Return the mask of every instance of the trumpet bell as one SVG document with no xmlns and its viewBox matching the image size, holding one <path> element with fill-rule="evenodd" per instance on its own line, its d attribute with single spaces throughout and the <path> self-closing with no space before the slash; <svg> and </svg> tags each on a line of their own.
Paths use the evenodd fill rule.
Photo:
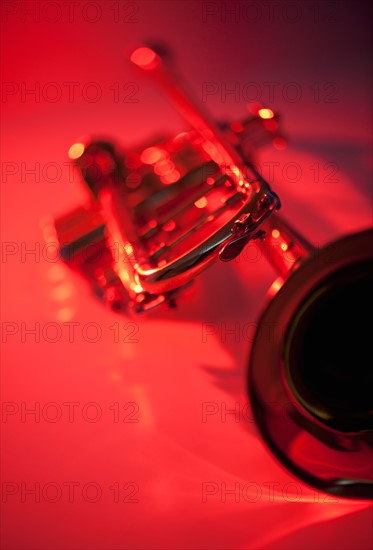
<svg viewBox="0 0 373 550">
<path fill-rule="evenodd" d="M 262 434 L 280 461 L 305 481 L 329 493 L 354 498 L 373 498 L 373 402 L 371 389 L 373 385 L 370 326 L 372 307 L 373 269 L 373 231 L 365 231 L 341 239 L 318 251 L 314 250 L 288 278 L 262 315 L 254 341 L 249 362 L 249 391 L 255 416 Z M 271 343 L 263 338 L 261 328 L 271 325 Z"/>
</svg>

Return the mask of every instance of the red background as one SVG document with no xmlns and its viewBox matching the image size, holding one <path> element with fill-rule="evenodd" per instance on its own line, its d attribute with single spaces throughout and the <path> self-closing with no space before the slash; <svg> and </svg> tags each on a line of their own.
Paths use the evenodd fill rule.
<svg viewBox="0 0 373 550">
<path fill-rule="evenodd" d="M 244 549 L 372 548 L 371 510 L 366 503 L 348 501 L 328 502 L 286 472 L 267 451 L 249 417 L 221 416 L 221 409 L 246 408 L 245 379 L 250 340 L 246 327 L 254 325 L 275 272 L 262 260 L 254 262 L 247 258 L 228 266 L 217 265 L 201 276 L 177 310 L 130 321 L 113 315 L 96 302 L 83 283 L 47 256 L 39 223 L 45 216 L 62 214 L 83 200 L 79 186 L 68 178 L 67 151 L 72 142 L 85 134 L 110 136 L 128 147 L 157 134 L 175 132 L 184 126 L 156 88 L 132 70 L 122 53 L 144 40 L 163 41 L 171 47 L 184 75 L 199 98 L 206 83 L 216 84 L 217 93 L 207 97 L 206 106 L 217 118 L 232 118 L 244 115 L 248 91 L 259 90 L 262 103 L 282 113 L 290 145 L 286 151 L 264 150 L 260 156 L 263 172 L 283 200 L 283 213 L 316 245 L 371 224 L 371 71 L 368 2 L 248 2 L 146 1 L 134 2 L 77 2 L 73 14 L 63 2 L 2 2 L 2 241 L 6 243 L 3 259 L 2 320 L 18 330 L 15 335 L 3 334 L 2 401 L 13 404 L 14 414 L 2 417 L 2 543 L 3 549 Z M 50 496 L 22 495 L 22 488 L 53 483 L 64 489 L 69 481 L 79 484 L 71 503 L 66 488 L 56 504 Z M 56 343 L 23 333 L 39 322 L 42 333 L 48 323 L 58 323 L 63 335 Z M 229 493 L 223 503 L 222 488 L 242 490 L 249 481 L 261 490 L 256 502 Z M 116 423 L 112 404 L 138 403 L 138 423 L 122 422 L 129 410 L 122 410 Z M 137 502 L 115 502 L 111 485 L 120 483 L 122 499 L 129 494 L 128 481 L 138 486 Z M 101 486 L 102 498 L 90 503 L 81 488 L 90 481 Z M 84 405 L 92 401 L 102 412 L 101 420 L 89 423 Z M 22 402 L 30 409 L 38 402 L 43 412 L 39 423 L 31 415 L 21 417 Z M 88 322 L 102 329 L 97 342 L 88 342 L 83 333 Z M 52 423 L 44 406 L 52 401 L 63 411 L 62 419 Z M 205 403 L 215 403 L 219 411 L 203 422 L 202 409 Z M 202 486 L 209 481 L 219 491 L 203 503 Z M 116 342 L 112 325 L 119 321 L 122 339 L 136 338 L 138 342 Z M 69 422 L 65 402 L 78 402 L 73 422 Z M 22 94 L 22 89 L 39 86 L 41 98 Z M 77 322 L 73 342 L 63 322 Z M 128 83 L 134 86 L 136 103 L 128 103 Z M 76 82 L 73 98 L 68 96 L 66 82 Z M 102 90 L 102 97 L 90 102 L 94 88 Z M 16 494 L 6 496 L 5 484 L 12 483 Z M 40 177 L 25 172 L 40 164 Z M 120 83 L 120 101 L 115 100 L 113 88 Z M 270 176 L 265 162 L 278 162 Z M 26 10 L 40 8 L 40 20 Z M 63 90 L 60 98 L 53 102 L 53 90 Z M 289 162 L 302 168 L 297 178 Z M 273 97 L 269 96 L 269 82 L 276 83 Z M 206 322 L 217 333 L 206 336 Z M 236 86 L 237 96 L 223 93 Z M 276 484 L 272 499 L 267 487 Z M 25 248 L 37 251 L 25 256 Z"/>
</svg>

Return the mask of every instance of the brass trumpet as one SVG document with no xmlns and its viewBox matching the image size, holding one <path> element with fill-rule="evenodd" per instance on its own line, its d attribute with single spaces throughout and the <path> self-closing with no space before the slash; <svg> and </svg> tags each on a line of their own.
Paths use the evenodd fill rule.
<svg viewBox="0 0 373 550">
<path fill-rule="evenodd" d="M 180 292 L 202 271 L 218 259 L 225 262 L 233 259 L 254 239 L 278 269 L 279 277 L 272 286 L 272 298 L 262 315 L 252 347 L 248 373 L 248 390 L 258 426 L 271 449 L 284 465 L 306 482 L 329 493 L 352 498 L 369 498 L 373 497 L 372 371 L 369 366 L 370 346 L 368 323 L 371 310 L 373 265 L 372 258 L 373 230 L 368 230 L 342 238 L 315 253 L 313 246 L 279 216 L 280 200 L 256 169 L 254 163 L 255 150 L 264 143 L 271 143 L 280 148 L 286 143 L 279 128 L 279 117 L 270 109 L 258 107 L 245 119 L 220 126 L 193 101 L 168 55 L 156 48 L 144 46 L 133 51 L 130 57 L 133 64 L 146 73 L 163 89 L 188 123 L 190 130 L 125 153 L 110 142 L 96 140 L 72 145 L 69 152 L 89 193 L 87 204 L 54 221 L 54 229 L 62 258 L 89 280 L 96 294 L 115 311 L 143 313 L 163 304 L 173 307 Z M 271 343 L 259 338 L 260 328 L 266 322 L 276 326 Z M 272 413 L 270 404 L 281 405 L 288 415 Z"/>
</svg>

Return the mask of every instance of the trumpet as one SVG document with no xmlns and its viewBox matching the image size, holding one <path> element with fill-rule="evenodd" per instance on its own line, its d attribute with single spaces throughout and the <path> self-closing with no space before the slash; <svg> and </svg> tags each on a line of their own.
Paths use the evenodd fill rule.
<svg viewBox="0 0 373 550">
<path fill-rule="evenodd" d="M 163 306 L 174 307 L 180 294 L 196 276 L 217 260 L 229 262 L 238 256 L 248 243 L 256 242 L 280 273 L 270 290 L 271 298 L 260 319 L 248 363 L 248 392 L 259 430 L 275 456 L 294 474 L 307 483 L 325 492 L 349 498 L 373 498 L 372 370 L 369 366 L 370 344 L 367 321 L 371 310 L 373 263 L 373 231 L 369 229 L 343 238 L 317 250 L 279 215 L 280 199 L 255 167 L 255 151 L 268 142 L 280 149 L 286 145 L 277 114 L 263 106 L 255 106 L 248 117 L 220 125 L 194 100 L 168 52 L 156 47 L 140 46 L 129 55 L 132 64 L 152 78 L 168 97 L 189 125 L 189 130 L 126 152 L 112 142 L 96 139 L 74 143 L 68 151 L 87 192 L 86 204 L 54 220 L 53 235 L 58 242 L 62 259 L 86 278 L 97 296 L 115 311 L 141 313 Z M 260 338 L 261 326 L 276 326 L 271 343 Z M 270 412 L 269 402 L 287 410 L 286 416 Z"/>
</svg>

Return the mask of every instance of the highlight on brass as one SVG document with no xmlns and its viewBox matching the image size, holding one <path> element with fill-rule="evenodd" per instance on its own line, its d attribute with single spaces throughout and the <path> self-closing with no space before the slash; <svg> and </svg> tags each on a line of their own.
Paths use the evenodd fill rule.
<svg viewBox="0 0 373 550">
<path fill-rule="evenodd" d="M 239 120 L 217 123 L 193 98 L 168 53 L 142 44 L 126 60 L 138 71 L 144 71 L 166 94 L 188 124 L 186 131 L 124 151 L 119 144 L 93 137 L 81 139 L 71 145 L 68 155 L 78 171 L 88 199 L 73 211 L 55 220 L 47 233 L 59 242 L 61 255 L 65 262 L 87 279 L 95 294 L 115 311 L 143 313 L 160 306 L 174 307 L 180 294 L 198 274 L 215 261 L 227 262 L 237 257 L 250 241 L 266 242 L 263 251 L 279 272 L 268 293 L 268 304 L 261 317 L 251 351 L 248 370 L 248 390 L 259 429 L 277 458 L 296 475 L 314 487 L 342 497 L 371 499 L 373 486 L 372 373 L 368 359 L 371 355 L 368 323 L 371 313 L 373 231 L 368 230 L 340 239 L 315 254 L 312 245 L 276 212 L 280 207 L 280 199 L 255 169 L 255 154 L 263 145 L 271 145 L 280 151 L 287 146 L 276 113 L 262 105 L 248 105 L 248 113 Z M 262 326 L 276 326 L 274 342 L 268 343 L 259 337 Z M 289 411 L 287 417 L 268 414 L 268 403 L 275 403 Z"/>
</svg>

